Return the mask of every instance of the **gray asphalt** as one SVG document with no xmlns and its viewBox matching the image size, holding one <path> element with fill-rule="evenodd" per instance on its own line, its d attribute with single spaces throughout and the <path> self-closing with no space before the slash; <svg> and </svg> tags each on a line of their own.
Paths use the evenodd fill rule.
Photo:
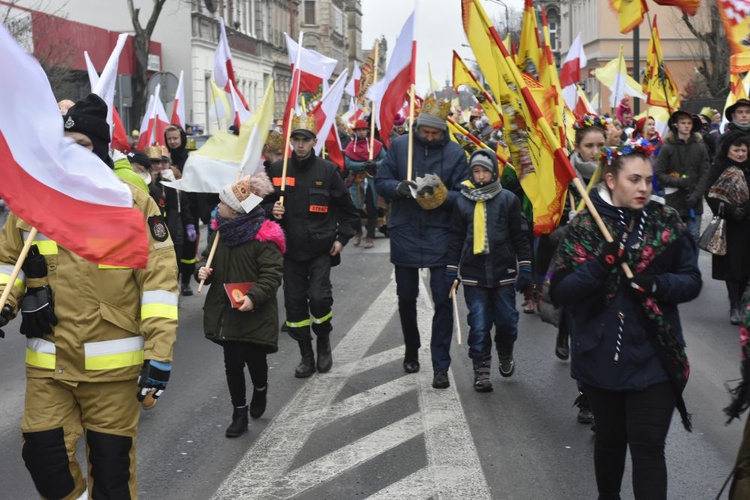
<svg viewBox="0 0 750 500">
<path fill-rule="evenodd" d="M 422 374 L 405 377 L 401 368 L 401 342 L 397 314 L 387 293 L 392 280 L 387 240 L 381 237 L 372 251 L 347 246 L 341 267 L 334 269 L 334 343 L 343 357 L 350 348 L 346 341 L 356 337 L 365 350 L 368 362 L 335 364 L 332 373 L 301 381 L 291 376 L 298 359 L 297 346 L 282 333 L 279 353 L 270 356 L 269 404 L 265 416 L 251 424 L 249 433 L 232 441 L 223 436 L 231 414 L 220 349 L 202 336 L 202 295 L 181 299 L 179 334 L 171 383 L 155 410 L 142 414 L 138 448 L 139 492 L 143 499 L 209 499 L 218 493 L 226 480 L 242 483 L 242 474 L 271 472 L 273 463 L 288 463 L 280 475 L 294 477 L 293 482 L 270 477 L 270 493 L 250 498 L 352 499 L 381 494 L 378 498 L 470 498 L 452 493 L 460 488 L 475 488 L 479 497 L 506 499 L 579 499 L 596 497 L 592 462 L 593 432 L 576 422 L 575 385 L 569 375 L 569 364 L 553 357 L 555 330 L 534 315 L 521 314 L 519 340 L 516 346 L 516 375 L 503 380 L 493 366 L 494 393 L 474 393 L 466 345 L 454 345 L 452 375 L 460 407 L 443 435 L 444 447 L 427 432 L 401 435 L 392 427 L 416 414 L 428 429 L 434 400 L 449 399 L 450 390 L 438 395 L 429 387 L 429 358 L 423 345 Z M 700 261 L 705 283 L 700 298 L 680 308 L 691 362 L 691 378 L 685 394 L 689 410 L 694 414 L 695 432 L 688 434 L 675 418 L 667 445 L 671 499 L 713 499 L 732 466 L 745 422 L 726 426 L 721 409 L 729 402 L 724 381 L 738 377 L 739 353 L 737 329 L 729 324 L 724 284 L 710 279 L 710 256 L 702 252 Z M 24 394 L 24 339 L 18 332 L 20 320 L 6 327 L 6 337 L 0 344 L 0 498 L 18 500 L 38 498 L 21 459 L 20 421 Z M 288 415 L 301 398 L 311 400 L 330 389 L 332 412 L 300 439 L 292 439 L 295 430 L 315 414 Z M 436 465 L 453 453 L 449 441 L 459 435 L 463 441 L 457 463 L 477 457 L 479 466 L 468 475 Z M 628 471 L 623 486 L 623 498 L 633 498 Z M 465 341 L 468 331 L 462 295 L 459 299 Z M 359 457 L 380 441 L 385 451 Z M 389 383 L 413 384 L 398 392 L 391 392 Z M 419 495 L 408 488 L 426 478 Z M 364 394 L 372 402 L 354 410 Z M 430 319 L 426 307 L 420 316 L 422 323 Z M 364 321 L 374 314 L 378 322 Z M 240 493 L 220 497 L 240 498 Z"/>
</svg>

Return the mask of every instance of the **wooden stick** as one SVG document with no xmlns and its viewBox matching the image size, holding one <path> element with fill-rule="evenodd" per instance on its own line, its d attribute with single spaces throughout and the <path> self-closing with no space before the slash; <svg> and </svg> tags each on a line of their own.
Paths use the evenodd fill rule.
<svg viewBox="0 0 750 500">
<path fill-rule="evenodd" d="M 38 233 L 37 228 L 31 228 L 27 239 L 12 271 L 10 277 L 0 298 L 0 311 L 6 304 L 7 300 L 9 297 L 14 284 L 21 270 L 22 266 Z"/>
<path fill-rule="evenodd" d="M 372 109 L 370 116 L 370 128 L 369 161 L 373 160 L 373 153 L 375 137 L 376 120 L 375 107 L 373 102 Z M 374 48 L 373 80 L 372 85 L 374 86 L 378 80 L 378 58 L 379 44 L 377 41 Z"/>
<path fill-rule="evenodd" d="M 575 206 L 575 200 L 573 194 L 572 194 L 569 189 L 568 193 L 571 210 L 574 210 Z"/>
<path fill-rule="evenodd" d="M 459 284 L 459 280 L 455 279 L 451 288 L 449 295 L 453 302 L 454 316 L 454 320 L 456 325 L 457 335 L 457 342 L 460 346 L 462 342 L 462 335 L 460 322 L 460 318 L 458 310 L 457 292 L 457 288 Z"/>
<path fill-rule="evenodd" d="M 411 84 L 409 92 L 409 96 L 410 100 L 409 105 L 409 134 L 408 151 L 407 174 L 406 181 L 412 181 L 413 157 L 413 132 L 415 100 L 415 85 Z"/>
<path fill-rule="evenodd" d="M 284 204 L 287 170 L 290 151 L 290 146 L 292 122 L 295 112 L 294 108 L 292 108 L 289 115 L 285 139 L 285 141 L 281 182 L 280 193 L 280 200 L 282 207 Z"/>
</svg>

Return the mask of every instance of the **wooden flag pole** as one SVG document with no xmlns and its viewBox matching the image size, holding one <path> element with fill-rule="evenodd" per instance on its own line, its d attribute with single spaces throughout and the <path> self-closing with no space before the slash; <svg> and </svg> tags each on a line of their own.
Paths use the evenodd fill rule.
<svg viewBox="0 0 750 500">
<path fill-rule="evenodd" d="M 7 300 L 9 297 L 14 284 L 21 270 L 23 264 L 38 232 L 37 229 L 32 227 L 29 233 L 29 235 L 21 251 L 7 283 L 0 298 L 0 311 L 6 304 Z"/>
<path fill-rule="evenodd" d="M 218 229 L 213 241 L 212 246 L 207 259 L 205 267 L 210 268 L 217 249 L 220 236 Z M 205 283 L 205 280 L 201 280 L 198 287 L 197 292 L 200 294 Z M 241 179 L 242 173 L 241 169 L 236 173 L 235 183 Z M 154 404 L 156 402 L 154 399 Z"/>
<path fill-rule="evenodd" d="M 288 117 L 288 122 L 285 134 L 285 146 L 284 151 L 282 172 L 280 192 L 280 197 L 279 201 L 283 207 L 284 203 L 287 171 L 290 152 L 290 144 L 292 128 L 292 122 L 295 112 L 294 108 L 292 108 Z"/>
<path fill-rule="evenodd" d="M 407 174 L 406 180 L 410 181 L 412 180 L 413 158 L 413 138 L 415 102 L 415 84 L 411 84 L 409 92 L 409 134 L 408 151 Z"/>
<path fill-rule="evenodd" d="M 374 156 L 373 154 L 375 137 L 376 118 L 375 107 L 374 102 L 371 102 L 371 106 L 372 110 L 370 116 L 370 129 L 369 160 L 372 161 Z M 378 59 L 379 43 L 376 42 L 374 49 L 373 80 L 372 85 L 376 84 L 378 80 Z"/>
</svg>

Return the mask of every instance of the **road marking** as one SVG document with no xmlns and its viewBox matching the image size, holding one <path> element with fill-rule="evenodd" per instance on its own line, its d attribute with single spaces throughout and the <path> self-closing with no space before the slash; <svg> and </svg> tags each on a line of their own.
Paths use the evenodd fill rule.
<svg viewBox="0 0 750 500">
<path fill-rule="evenodd" d="M 372 498 L 491 498 L 454 384 L 448 390 L 438 391 L 431 388 L 432 373 L 429 369 L 429 348 L 422 348 L 425 365 L 418 375 L 400 375 L 393 380 L 334 403 L 337 396 L 351 376 L 402 358 L 401 347 L 364 357 L 386 326 L 382 311 L 397 311 L 396 283 L 393 279 L 334 350 L 335 368 L 326 375 L 317 375 L 309 379 L 271 422 L 215 494 L 214 499 L 290 498 L 320 486 L 415 437 L 425 435 L 428 466 L 410 476 L 413 481 L 399 480 L 377 493 Z M 411 391 L 416 391 L 420 410 L 317 459 L 293 470 L 291 465 L 313 431 L 341 419 L 364 412 Z M 420 279 L 420 303 L 418 315 L 422 337 L 429 338 L 432 309 L 424 282 Z"/>
</svg>

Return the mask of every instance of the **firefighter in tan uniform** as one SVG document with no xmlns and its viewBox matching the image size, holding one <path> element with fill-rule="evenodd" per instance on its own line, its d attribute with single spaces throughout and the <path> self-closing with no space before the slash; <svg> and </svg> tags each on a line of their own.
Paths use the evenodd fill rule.
<svg viewBox="0 0 750 500">
<path fill-rule="evenodd" d="M 177 271 L 173 245 L 157 206 L 147 193 L 129 184 L 135 207 L 144 214 L 144 230 L 149 232 L 149 260 L 145 270 L 97 265 L 76 255 L 40 234 L 36 238 L 22 273 L 14 283 L 8 304 L 0 313 L 0 328 L 20 310 L 22 317 L 21 333 L 27 335 L 26 364 L 27 386 L 22 424 L 23 440 L 23 458 L 38 491 L 44 498 L 65 499 L 124 499 L 137 498 L 135 443 L 140 412 L 139 401 L 150 391 L 155 398 L 162 394 L 169 378 L 177 325 Z M 106 104 L 93 94 L 76 103 L 63 118 L 67 135 L 90 149 L 108 164 L 109 128 L 106 121 Z M 32 227 L 11 213 L 0 235 L 0 293 L 8 284 L 9 276 Z M 85 433 L 88 462 L 88 482 L 75 456 L 78 438 Z"/>
</svg>

